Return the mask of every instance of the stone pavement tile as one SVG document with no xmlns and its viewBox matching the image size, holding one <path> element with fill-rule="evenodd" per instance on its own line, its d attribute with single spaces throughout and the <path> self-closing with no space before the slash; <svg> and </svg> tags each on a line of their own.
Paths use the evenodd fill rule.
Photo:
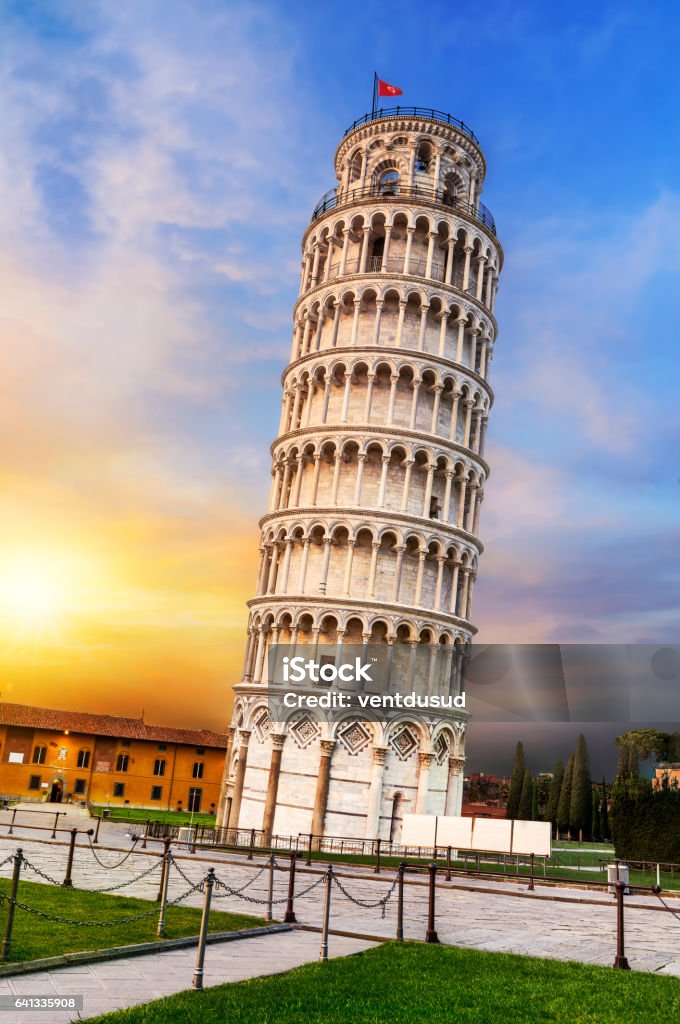
<svg viewBox="0 0 680 1024">
<path fill-rule="evenodd" d="M 131 960 L 120 960 L 91 964 L 91 974 L 100 979 L 113 979 L 138 977 L 142 977 L 142 971 L 138 965 Z"/>
<path fill-rule="evenodd" d="M 47 974 L 39 973 L 23 976 L 18 976 L 10 979 L 10 987 L 13 994 L 22 995 L 26 994 L 45 995 L 56 995 L 56 990 L 51 979 Z"/>
<path fill-rule="evenodd" d="M 51 975 L 51 981 L 56 991 L 60 994 L 72 994 L 76 992 L 85 992 L 89 990 L 101 990 L 103 985 L 101 981 L 92 975 L 75 978 L 71 977 L 60 978 L 57 971 Z"/>
</svg>

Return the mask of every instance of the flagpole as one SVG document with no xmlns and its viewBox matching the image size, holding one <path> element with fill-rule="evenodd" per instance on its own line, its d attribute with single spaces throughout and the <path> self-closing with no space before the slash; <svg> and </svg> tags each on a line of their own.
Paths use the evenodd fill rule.
<svg viewBox="0 0 680 1024">
<path fill-rule="evenodd" d="M 377 98 L 378 79 L 377 72 L 374 71 L 373 95 L 372 106 L 372 110 L 371 112 L 374 116 L 376 110 Z"/>
</svg>

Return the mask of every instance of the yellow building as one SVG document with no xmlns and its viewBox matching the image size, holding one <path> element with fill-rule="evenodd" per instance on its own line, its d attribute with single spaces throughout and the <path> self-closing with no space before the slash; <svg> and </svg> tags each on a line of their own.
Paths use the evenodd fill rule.
<svg viewBox="0 0 680 1024">
<path fill-rule="evenodd" d="M 70 800 L 159 810 L 176 809 L 210 812 L 217 809 L 228 737 L 214 732 L 150 725 L 139 719 L 58 710 L 0 702 L 0 797 L 58 802 Z"/>
</svg>

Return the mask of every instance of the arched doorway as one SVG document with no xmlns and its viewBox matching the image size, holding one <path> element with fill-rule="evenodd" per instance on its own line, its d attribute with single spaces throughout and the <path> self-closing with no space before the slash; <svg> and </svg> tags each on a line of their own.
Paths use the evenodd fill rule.
<svg viewBox="0 0 680 1024">
<path fill-rule="evenodd" d="M 62 778 L 56 778 L 52 781 L 49 796 L 49 802 L 53 802 L 58 803 L 62 802 L 64 791 L 64 783 Z"/>
</svg>

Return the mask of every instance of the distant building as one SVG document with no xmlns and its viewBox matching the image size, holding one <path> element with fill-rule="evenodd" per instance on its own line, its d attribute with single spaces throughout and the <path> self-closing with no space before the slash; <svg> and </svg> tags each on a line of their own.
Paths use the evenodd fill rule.
<svg viewBox="0 0 680 1024">
<path fill-rule="evenodd" d="M 150 725 L 139 719 L 50 709 L 17 704 L 0 703 L 0 796 L 54 802 L 89 801 L 95 804 L 126 805 L 154 810 L 176 809 L 215 812 L 218 802 L 228 737 L 214 732 Z"/>
<path fill-rule="evenodd" d="M 654 784 L 658 789 L 665 783 L 672 787 L 680 787 L 680 762 L 661 762 L 656 767 Z"/>
</svg>

